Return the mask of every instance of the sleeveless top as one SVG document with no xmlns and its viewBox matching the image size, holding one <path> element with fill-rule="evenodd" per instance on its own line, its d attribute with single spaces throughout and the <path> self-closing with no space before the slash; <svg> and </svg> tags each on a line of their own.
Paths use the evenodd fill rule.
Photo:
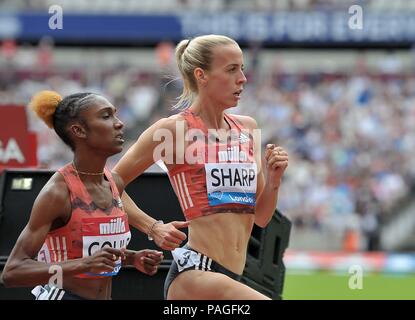
<svg viewBox="0 0 415 320">
<path fill-rule="evenodd" d="M 57 171 L 64 177 L 70 195 L 71 209 L 71 216 L 67 224 L 64 226 L 49 232 L 45 241 L 41 249 L 38 254 L 38 261 L 43 261 L 48 263 L 61 262 L 71 259 L 77 259 L 93 255 L 95 252 L 105 247 L 119 248 L 126 248 L 131 238 L 127 215 L 124 210 L 117 187 L 109 170 L 104 169 L 104 174 L 110 184 L 112 195 L 112 205 L 108 208 L 101 208 L 97 206 L 81 180 L 72 164 L 68 164 Z M 98 274 L 87 273 L 78 275 L 76 277 L 87 278 L 93 278 L 116 275 L 122 266 L 120 258 L 116 266 L 112 272 L 105 272 Z"/>
<path fill-rule="evenodd" d="M 185 141 L 192 141 L 186 148 L 181 162 L 177 155 L 178 150 L 176 146 L 176 159 L 175 164 L 169 167 L 168 175 L 172 186 L 180 203 L 186 220 L 217 213 L 229 212 L 255 214 L 257 179 L 257 168 L 254 156 L 252 132 L 244 128 L 240 122 L 232 115 L 224 114 L 225 120 L 231 128 L 225 141 L 220 141 L 215 130 L 207 129 L 201 118 L 188 110 L 181 113 L 187 123 L 187 128 Z"/>
</svg>

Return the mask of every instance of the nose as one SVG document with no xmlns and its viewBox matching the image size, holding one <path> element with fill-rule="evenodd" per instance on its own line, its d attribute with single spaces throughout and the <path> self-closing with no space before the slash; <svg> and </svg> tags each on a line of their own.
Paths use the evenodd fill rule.
<svg viewBox="0 0 415 320">
<path fill-rule="evenodd" d="M 238 79 L 238 84 L 243 84 L 247 82 L 247 79 L 243 71 L 241 69 L 240 77 Z"/>
<path fill-rule="evenodd" d="M 117 117 L 115 115 L 115 122 L 114 124 L 115 128 L 120 129 L 124 127 L 124 123 Z"/>
</svg>

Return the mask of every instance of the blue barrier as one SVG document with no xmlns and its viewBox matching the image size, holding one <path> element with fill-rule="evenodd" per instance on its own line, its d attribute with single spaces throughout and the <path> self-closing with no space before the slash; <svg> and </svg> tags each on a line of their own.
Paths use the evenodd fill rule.
<svg viewBox="0 0 415 320">
<path fill-rule="evenodd" d="M 112 15 L 72 14 L 63 12 L 63 28 L 53 30 L 48 27 L 52 14 L 43 13 L 5 14 L 0 15 L 0 38 L 14 38 L 24 41 L 31 41 L 39 39 L 44 36 L 51 36 L 57 41 L 63 42 L 67 41 L 118 42 L 155 42 L 165 40 L 177 41 L 181 39 L 199 35 L 212 33 L 228 35 L 241 42 L 248 42 L 254 40 L 270 44 L 293 44 L 297 43 L 322 44 L 361 43 L 375 44 L 380 43 L 411 43 L 415 41 L 415 15 L 404 12 L 397 13 L 381 12 L 364 12 L 362 29 L 350 29 L 349 24 L 351 17 L 346 11 L 315 11 L 311 12 L 287 12 L 265 13 L 227 12 L 208 14 L 197 12 L 192 12 L 176 15 Z"/>
</svg>

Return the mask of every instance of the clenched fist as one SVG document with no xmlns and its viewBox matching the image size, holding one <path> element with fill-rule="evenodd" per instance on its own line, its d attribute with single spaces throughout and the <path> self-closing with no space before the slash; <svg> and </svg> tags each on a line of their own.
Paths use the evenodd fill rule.
<svg viewBox="0 0 415 320">
<path fill-rule="evenodd" d="M 282 147 L 276 146 L 273 144 L 267 144 L 265 153 L 266 169 L 266 180 L 268 185 L 269 183 L 271 188 L 278 188 L 280 185 L 281 179 L 284 172 L 288 165 L 288 155 L 286 151 Z"/>
<path fill-rule="evenodd" d="M 123 254 L 125 258 L 124 259 L 124 264 L 128 265 L 132 265 L 138 270 L 148 275 L 153 275 L 157 272 L 158 268 L 164 257 L 162 252 L 160 251 L 145 249 L 137 251 L 122 249 Z"/>
</svg>

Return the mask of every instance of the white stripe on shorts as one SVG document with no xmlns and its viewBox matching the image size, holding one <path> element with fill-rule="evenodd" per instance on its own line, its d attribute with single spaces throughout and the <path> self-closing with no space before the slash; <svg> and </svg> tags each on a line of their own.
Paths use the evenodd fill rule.
<svg viewBox="0 0 415 320">
<path fill-rule="evenodd" d="M 200 268 L 204 271 L 206 271 L 206 261 L 207 257 L 205 254 L 203 257 L 202 263 L 202 267 Z"/>
<path fill-rule="evenodd" d="M 57 288 L 55 287 L 53 287 L 49 292 L 45 299 L 46 300 L 52 300 L 50 299 L 54 292 Z"/>
<path fill-rule="evenodd" d="M 56 296 L 57 296 L 60 290 L 61 289 L 57 288 L 54 293 L 50 299 L 51 300 L 56 300 Z"/>
<path fill-rule="evenodd" d="M 212 259 L 210 258 L 208 258 L 207 270 L 211 271 L 209 270 L 211 270 L 210 265 L 211 267 Z"/>
</svg>

